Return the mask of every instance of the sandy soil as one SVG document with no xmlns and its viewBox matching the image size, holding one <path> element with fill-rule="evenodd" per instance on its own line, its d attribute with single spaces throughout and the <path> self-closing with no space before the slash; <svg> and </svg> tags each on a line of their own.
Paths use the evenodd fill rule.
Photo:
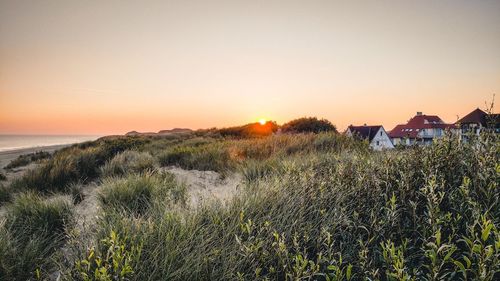
<svg viewBox="0 0 500 281">
<path fill-rule="evenodd" d="M 243 185 L 241 175 L 237 174 L 232 174 L 224 178 L 219 173 L 211 171 L 186 170 L 176 167 L 167 167 L 165 170 L 175 175 L 178 182 L 186 184 L 188 190 L 189 198 L 188 202 L 190 206 L 195 207 L 203 203 L 204 202 L 216 199 L 221 201 L 226 202 L 239 192 Z"/>
</svg>

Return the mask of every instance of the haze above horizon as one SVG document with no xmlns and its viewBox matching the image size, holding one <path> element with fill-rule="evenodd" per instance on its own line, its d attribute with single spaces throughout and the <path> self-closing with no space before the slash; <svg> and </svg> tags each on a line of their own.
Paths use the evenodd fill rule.
<svg viewBox="0 0 500 281">
<path fill-rule="evenodd" d="M 418 111 L 439 116 L 449 123 L 490 101 L 494 93 L 500 94 L 500 1 L 331 1 L 53 1 L 0 0 L 0 134 L 122 134 L 128 131 L 156 131 L 184 126 L 193 129 L 239 125 L 266 119 L 282 123 L 298 117 L 311 116 L 328 119 L 342 130 L 350 124 L 383 124 L 388 131 L 397 124 L 405 122 Z"/>
</svg>

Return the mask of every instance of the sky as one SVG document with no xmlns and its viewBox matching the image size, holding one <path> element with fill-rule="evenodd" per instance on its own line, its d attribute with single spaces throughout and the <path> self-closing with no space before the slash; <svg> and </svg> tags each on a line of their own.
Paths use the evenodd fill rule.
<svg viewBox="0 0 500 281">
<path fill-rule="evenodd" d="M 492 100 L 495 93 L 500 100 L 500 0 L 467 1 L 455 0 L 415 1 L 275 1 L 269 0 L 227 1 L 129 1 L 121 0 L 53 1 L 0 0 L 0 134 L 122 134 L 128 131 L 155 131 L 177 127 L 200 128 L 222 127 L 245 124 L 264 118 L 282 123 L 298 117 L 311 116 L 328 119 L 341 130 L 352 124 L 381 124 L 388 130 L 414 116 L 417 111 L 438 115 L 447 122 L 451 122 Z"/>
</svg>

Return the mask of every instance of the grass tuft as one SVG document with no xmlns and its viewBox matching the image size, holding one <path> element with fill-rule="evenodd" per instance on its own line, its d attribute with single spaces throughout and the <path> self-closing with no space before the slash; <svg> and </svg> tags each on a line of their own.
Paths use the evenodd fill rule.
<svg viewBox="0 0 500 281">
<path fill-rule="evenodd" d="M 123 178 L 108 178 L 103 181 L 102 188 L 99 197 L 101 203 L 104 209 L 111 210 L 125 211 L 127 213 L 138 215 L 144 214 L 154 205 L 155 200 L 160 201 L 168 200 L 170 195 L 176 195 L 170 199 L 181 202 L 185 200 L 182 187 L 177 184 L 173 175 L 168 173 L 162 174 L 147 173 L 145 174 L 131 174 Z"/>
<path fill-rule="evenodd" d="M 26 280 L 35 278 L 37 274 L 46 273 L 51 271 L 54 265 L 51 258 L 63 244 L 67 227 L 70 227 L 73 221 L 73 209 L 71 204 L 63 198 L 58 197 L 49 200 L 41 197 L 33 193 L 24 193 L 18 195 L 11 204 L 7 206 L 7 212 L 5 220 L 0 223 L 0 276 L 6 280 Z"/>
<path fill-rule="evenodd" d="M 101 169 L 102 175 L 103 177 L 116 176 L 124 175 L 128 173 L 139 173 L 153 170 L 155 166 L 155 160 L 149 153 L 145 152 L 128 151 L 124 151 L 124 152 L 117 154 L 114 158 L 107 162 Z"/>
</svg>

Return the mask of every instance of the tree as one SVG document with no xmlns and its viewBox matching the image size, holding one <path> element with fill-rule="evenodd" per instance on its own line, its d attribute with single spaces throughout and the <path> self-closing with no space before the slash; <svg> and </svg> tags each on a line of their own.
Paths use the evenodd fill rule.
<svg viewBox="0 0 500 281">
<path fill-rule="evenodd" d="M 319 119 L 315 117 L 305 117 L 297 119 L 288 122 L 281 127 L 283 132 L 294 133 L 302 133 L 309 132 L 316 133 L 330 131 L 337 132 L 336 127 L 329 121 L 325 119 Z"/>
</svg>

